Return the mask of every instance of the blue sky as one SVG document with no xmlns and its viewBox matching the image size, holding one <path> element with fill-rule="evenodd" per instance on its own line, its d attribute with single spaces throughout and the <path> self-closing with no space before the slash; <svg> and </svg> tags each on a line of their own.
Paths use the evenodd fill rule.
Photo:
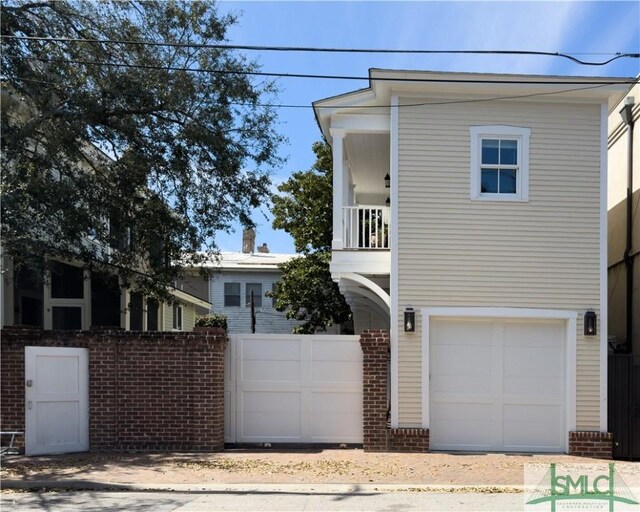
<svg viewBox="0 0 640 512">
<path fill-rule="evenodd" d="M 401 49 L 448 49 L 531 50 L 570 53 L 640 52 L 640 3 L 636 0 L 624 1 L 520 2 L 440 1 L 383 2 L 379 1 L 223 1 L 219 5 L 220 13 L 233 12 L 239 14 L 239 22 L 228 34 L 230 44 Z M 245 54 L 261 63 L 263 71 L 276 72 L 366 76 L 370 67 L 420 70 L 604 76 L 637 76 L 640 72 L 640 59 L 622 59 L 603 67 L 582 66 L 561 58 L 532 56 L 420 56 L 412 55 L 289 53 L 251 51 Z M 288 159 L 282 168 L 273 170 L 274 186 L 284 181 L 295 171 L 309 169 L 314 160 L 310 145 L 321 137 L 311 109 L 279 109 L 278 129 L 289 141 L 281 147 L 281 154 Z M 368 86 L 366 81 L 306 79 L 279 79 L 279 103 L 309 105 L 316 100 Z M 257 243 L 267 242 L 273 252 L 293 252 L 293 241 L 284 231 L 272 229 L 267 204 L 252 215 L 257 225 Z M 217 242 L 222 251 L 238 251 L 241 246 L 241 229 L 238 225 L 236 233 L 220 233 Z M 610 57 L 602 55 L 583 55 L 586 60 L 603 60 Z"/>
</svg>

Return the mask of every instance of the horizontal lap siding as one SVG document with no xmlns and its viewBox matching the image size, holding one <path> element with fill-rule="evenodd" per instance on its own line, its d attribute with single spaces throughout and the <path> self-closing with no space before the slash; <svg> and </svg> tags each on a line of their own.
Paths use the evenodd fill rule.
<svg viewBox="0 0 640 512">
<path fill-rule="evenodd" d="M 264 295 L 266 291 L 271 292 L 273 283 L 279 282 L 282 273 L 275 271 L 267 271 L 259 272 L 243 271 L 227 272 L 223 271 L 212 275 L 211 280 L 211 295 L 210 299 L 213 311 L 226 315 L 228 322 L 228 330 L 230 334 L 251 332 L 251 321 L 249 304 L 245 304 L 247 283 L 262 283 L 262 307 L 256 307 L 256 333 L 268 334 L 291 333 L 293 329 L 299 322 L 287 319 L 284 312 L 279 312 L 273 308 L 272 299 Z M 241 296 L 240 298 L 241 306 L 233 307 L 224 307 L 224 282 L 235 283 L 240 283 Z"/>
<path fill-rule="evenodd" d="M 599 263 L 600 105 L 492 102 L 399 109 L 398 234 L 399 295 L 398 300 L 399 364 L 399 419 L 402 426 L 421 425 L 421 373 L 420 318 L 416 335 L 403 335 L 400 315 L 405 306 L 460 306 L 562 309 L 583 312 L 590 307 L 599 313 Z M 531 128 L 528 203 L 470 201 L 470 125 L 507 125 Z M 599 429 L 599 339 L 583 337 L 581 314 L 578 320 L 577 429 Z M 405 98 L 401 103 L 416 102 Z"/>
</svg>

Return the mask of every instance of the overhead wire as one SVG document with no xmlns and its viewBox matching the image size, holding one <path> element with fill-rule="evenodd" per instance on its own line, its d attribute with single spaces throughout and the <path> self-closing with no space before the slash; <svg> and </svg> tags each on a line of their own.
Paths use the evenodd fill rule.
<svg viewBox="0 0 640 512">
<path fill-rule="evenodd" d="M 347 53 L 429 55 L 439 54 L 460 55 L 510 55 L 533 56 L 547 56 L 567 59 L 581 65 L 596 66 L 603 66 L 622 58 L 640 58 L 640 53 L 624 53 L 620 52 L 602 53 L 580 53 L 556 52 L 529 50 L 490 50 L 408 49 L 358 48 L 349 48 L 298 46 L 245 45 L 184 42 L 169 42 L 104 39 L 57 37 L 2 35 L 2 38 L 11 39 L 50 42 L 61 42 L 99 44 L 130 45 L 181 48 L 234 50 L 285 52 L 322 53 Z M 614 55 L 605 61 L 588 61 L 577 58 L 573 55 Z"/>
<path fill-rule="evenodd" d="M 351 75 L 341 75 L 269 72 L 225 69 L 199 68 L 188 68 L 177 66 L 166 66 L 109 62 L 90 61 L 73 59 L 56 59 L 41 57 L 15 56 L 13 57 L 21 60 L 34 61 L 62 64 L 91 65 L 110 67 L 122 67 L 134 69 L 141 69 L 163 71 L 175 71 L 229 75 L 260 76 L 279 78 L 298 78 L 367 81 L 426 83 L 461 83 L 484 84 L 518 84 L 541 85 L 611 85 L 615 83 L 634 83 L 635 79 L 628 79 L 614 82 L 610 80 L 594 78 L 595 79 L 557 80 L 542 79 L 536 80 L 461 78 L 420 78 L 398 77 L 378 77 Z"/>
<path fill-rule="evenodd" d="M 292 104 L 270 103 L 256 103 L 231 102 L 225 101 L 224 105 L 247 106 L 270 108 L 309 109 L 316 108 L 321 109 L 325 108 L 330 109 L 351 109 L 355 108 L 362 109 L 406 108 L 415 107 L 459 104 L 485 102 L 531 98 L 529 97 L 549 96 L 594 89 L 605 87 L 620 82 L 610 82 L 595 85 L 552 91 L 525 94 L 501 96 L 493 96 L 485 98 L 481 98 L 427 102 L 396 104 L 366 105 L 347 105 L 331 106 Z M 14 79 L 22 81 L 62 87 L 62 84 L 46 81 L 29 79 L 20 77 L 13 77 Z M 137 94 L 117 91 L 115 94 L 137 97 Z M 206 102 L 209 104 L 222 104 L 217 102 Z"/>
</svg>

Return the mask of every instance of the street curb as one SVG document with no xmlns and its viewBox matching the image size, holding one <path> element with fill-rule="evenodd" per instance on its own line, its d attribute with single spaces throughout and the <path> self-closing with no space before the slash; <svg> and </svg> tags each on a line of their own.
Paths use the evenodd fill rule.
<svg viewBox="0 0 640 512">
<path fill-rule="evenodd" d="M 524 493 L 524 485 L 437 485 L 411 484 L 258 484 L 161 484 L 153 483 L 143 484 L 137 483 L 99 482 L 79 480 L 56 481 L 48 480 L 2 480 L 1 489 L 30 490 L 87 490 L 121 492 L 132 491 L 138 492 L 151 491 L 175 492 L 244 493 L 294 493 L 298 494 L 335 493 L 353 493 L 351 494 L 402 492 L 461 493 L 485 493 L 489 494 L 510 493 Z"/>
</svg>

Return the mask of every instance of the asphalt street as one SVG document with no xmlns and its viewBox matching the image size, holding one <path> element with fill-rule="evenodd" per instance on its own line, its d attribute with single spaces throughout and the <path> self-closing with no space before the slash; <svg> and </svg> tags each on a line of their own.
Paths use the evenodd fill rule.
<svg viewBox="0 0 640 512">
<path fill-rule="evenodd" d="M 197 490 L 168 492 L 164 491 L 52 491 L 3 493 L 1 503 L 3 511 L 91 512 L 95 511 L 126 512 L 148 511 L 161 512 L 178 511 L 182 512 L 209 511 L 245 511 L 284 512 L 301 511 L 310 512 L 359 511 L 385 512 L 408 511 L 506 511 L 523 510 L 523 493 L 498 493 L 494 494 L 464 493 L 392 492 L 382 492 L 352 489 L 347 491 L 333 490 L 262 490 L 251 491 L 225 491 Z"/>
</svg>

